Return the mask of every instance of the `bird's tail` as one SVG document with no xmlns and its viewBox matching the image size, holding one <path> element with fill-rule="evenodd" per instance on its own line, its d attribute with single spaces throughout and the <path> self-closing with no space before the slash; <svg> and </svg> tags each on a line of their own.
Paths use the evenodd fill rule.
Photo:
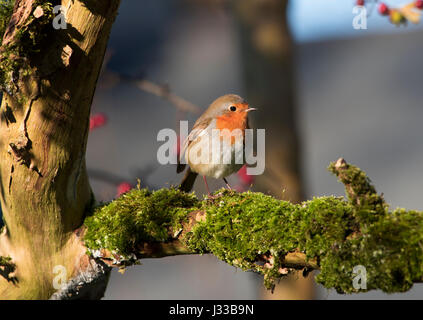
<svg viewBox="0 0 423 320">
<path fill-rule="evenodd" d="M 180 190 L 185 192 L 189 192 L 192 190 L 195 180 L 198 175 L 198 174 L 192 171 L 191 170 L 189 166 L 188 169 L 185 174 L 184 178 L 183 178 L 179 187 Z"/>
</svg>

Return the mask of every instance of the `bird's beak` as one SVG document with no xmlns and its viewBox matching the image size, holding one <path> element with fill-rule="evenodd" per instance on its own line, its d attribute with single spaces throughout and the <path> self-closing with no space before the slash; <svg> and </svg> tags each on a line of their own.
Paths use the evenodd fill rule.
<svg viewBox="0 0 423 320">
<path fill-rule="evenodd" d="M 255 111 L 258 109 L 256 108 L 249 108 L 244 111 L 246 112 Z"/>
</svg>

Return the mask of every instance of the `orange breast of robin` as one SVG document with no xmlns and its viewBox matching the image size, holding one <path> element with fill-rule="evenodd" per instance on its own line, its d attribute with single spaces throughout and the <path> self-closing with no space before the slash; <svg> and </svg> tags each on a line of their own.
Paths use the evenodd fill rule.
<svg viewBox="0 0 423 320">
<path fill-rule="evenodd" d="M 246 127 L 247 123 L 247 113 L 243 112 L 235 112 L 233 113 L 228 113 L 223 115 L 216 118 L 216 125 L 217 129 L 221 130 L 221 136 L 222 137 L 226 136 L 225 135 L 225 131 L 222 131 L 222 130 L 227 129 L 231 134 L 233 130 L 238 129 L 242 130 L 242 133 L 243 137 L 245 133 L 244 131 Z M 235 136 L 231 136 L 231 144 L 235 144 Z"/>
</svg>

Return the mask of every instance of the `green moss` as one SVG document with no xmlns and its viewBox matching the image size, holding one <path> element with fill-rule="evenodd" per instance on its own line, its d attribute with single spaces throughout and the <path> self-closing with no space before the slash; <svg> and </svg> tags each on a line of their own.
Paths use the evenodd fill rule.
<svg viewBox="0 0 423 320">
<path fill-rule="evenodd" d="M 10 20 L 15 2 L 15 0 L 0 0 L 0 35 L 2 39 L 6 29 L 6 28 Z"/>
<path fill-rule="evenodd" d="M 353 165 L 347 164 L 343 159 L 339 159 L 336 163 L 331 163 L 328 169 L 331 173 L 335 174 L 344 185 L 347 197 L 354 207 L 354 215 L 362 222 L 371 222 L 377 220 L 380 214 L 385 215 L 387 208 L 387 206 L 382 196 L 377 193 L 369 178 L 367 177 L 366 173 L 359 168 Z"/>
<path fill-rule="evenodd" d="M 367 290 L 380 289 L 386 292 L 402 292 L 410 289 L 414 282 L 420 282 L 423 278 L 423 212 L 401 209 L 390 211 L 382 197 L 378 195 L 365 174 L 357 167 L 346 165 L 342 168 L 333 164 L 330 168 L 346 186 L 348 200 L 341 197 L 320 197 L 298 204 L 282 201 L 260 193 L 248 192 L 240 193 L 224 190 L 216 191 L 214 199 L 199 201 L 194 196 L 174 189 L 163 189 L 153 192 L 146 190 L 134 190 L 107 205 L 97 209 L 85 223 L 87 227 L 86 244 L 90 249 L 106 249 L 127 257 L 139 254 L 139 245 L 145 242 L 166 242 L 176 237 L 180 228 L 190 212 L 199 209 L 206 213 L 205 220 L 195 224 L 191 230 L 178 237 L 190 251 L 200 253 L 211 253 L 231 265 L 263 274 L 266 287 L 271 288 L 276 280 L 291 270 L 284 267 L 284 256 L 290 252 L 302 252 L 310 262 L 318 264 L 320 271 L 315 280 L 326 287 L 347 293 L 358 292 L 353 286 L 353 267 L 363 265 L 367 272 Z"/>
<path fill-rule="evenodd" d="M 296 248 L 297 244 L 296 237 L 296 232 L 284 232 L 286 225 L 279 223 L 284 220 L 298 220 L 298 207 L 287 202 L 281 202 L 269 196 L 259 193 L 248 192 L 244 193 L 237 193 L 224 190 L 219 192 L 219 198 L 215 204 L 208 201 L 203 203 L 203 208 L 207 213 L 206 221 L 195 226 L 192 232 L 188 233 L 186 237 L 187 246 L 191 249 L 200 253 L 210 252 L 220 259 L 244 270 L 252 270 L 265 274 L 265 282 L 267 286 L 271 286 L 273 277 L 272 272 L 278 269 L 278 257 L 282 257 L 284 253 Z M 274 267 L 268 269 L 257 263 L 258 257 L 267 254 L 271 254 L 276 258 Z"/>
<path fill-rule="evenodd" d="M 312 259 L 321 256 L 330 249 L 333 243 L 345 239 L 351 231 L 352 219 L 352 206 L 341 198 L 329 197 L 316 198 L 301 205 L 296 205 L 286 201 L 281 201 L 261 193 L 246 192 L 238 193 L 221 190 L 218 202 L 212 204 L 205 202 L 202 207 L 207 213 L 207 220 L 203 223 L 199 223 L 186 238 L 187 246 L 193 250 L 200 252 L 211 252 L 221 260 L 245 270 L 255 270 L 265 276 L 265 284 L 268 288 L 272 287 L 275 280 L 281 277 L 279 270 L 282 266 L 283 257 L 289 252 L 297 250 L 306 252 L 308 258 Z M 257 263 L 263 255 L 274 257 L 274 262 L 271 268 L 266 268 Z"/>
<path fill-rule="evenodd" d="M 355 238 L 334 244 L 333 250 L 327 251 L 326 258 L 321 261 L 321 272 L 316 279 L 329 288 L 334 288 L 340 292 L 355 292 L 351 284 L 353 266 L 360 265 L 366 266 L 367 276 L 367 290 L 380 289 L 386 292 L 401 292 L 409 290 L 415 282 L 423 280 L 423 255 L 422 251 L 423 237 L 423 212 L 407 211 L 403 209 L 397 209 L 367 226 L 362 235 Z"/>
<path fill-rule="evenodd" d="M 153 192 L 146 189 L 134 189 L 107 205 L 97 208 L 92 216 L 88 217 L 85 221 L 87 228 L 87 232 L 84 238 L 86 246 L 92 250 L 104 248 L 115 254 L 118 254 L 123 260 L 133 258 L 133 254 L 143 242 L 164 242 L 172 239 L 174 233 L 181 229 L 188 213 L 198 208 L 199 203 L 193 194 L 182 193 L 176 189 L 163 189 Z"/>
<path fill-rule="evenodd" d="M 28 58 L 32 55 L 40 52 L 43 42 L 47 37 L 48 33 L 46 28 L 50 27 L 54 17 L 52 3 L 39 0 L 34 2 L 32 12 L 29 16 L 26 22 L 22 24 L 16 31 L 13 40 L 7 44 L 1 46 L 0 73 L 0 84 L 3 90 L 11 94 L 18 94 L 15 89 L 18 79 L 32 74 L 32 68 L 28 63 Z M 12 11 L 11 1 L 4 1 L 5 5 L 3 9 L 4 15 L 3 15 L 0 9 L 0 28 L 2 23 L 6 24 Z M 44 14 L 40 17 L 35 19 L 33 12 L 37 7 L 42 7 Z M 2 35 L 4 34 L 4 29 Z"/>
</svg>

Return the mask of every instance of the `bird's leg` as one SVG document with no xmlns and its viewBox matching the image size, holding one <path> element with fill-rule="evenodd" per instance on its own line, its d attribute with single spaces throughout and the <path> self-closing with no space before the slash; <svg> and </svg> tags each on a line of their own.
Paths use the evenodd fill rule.
<svg viewBox="0 0 423 320">
<path fill-rule="evenodd" d="M 203 176 L 203 179 L 205 183 L 206 187 L 209 197 L 211 197 L 212 196 L 210 192 L 206 178 L 206 176 Z"/>
<path fill-rule="evenodd" d="M 223 178 L 224 181 L 228 189 L 232 191 L 233 190 L 226 179 L 227 178 Z"/>
</svg>

